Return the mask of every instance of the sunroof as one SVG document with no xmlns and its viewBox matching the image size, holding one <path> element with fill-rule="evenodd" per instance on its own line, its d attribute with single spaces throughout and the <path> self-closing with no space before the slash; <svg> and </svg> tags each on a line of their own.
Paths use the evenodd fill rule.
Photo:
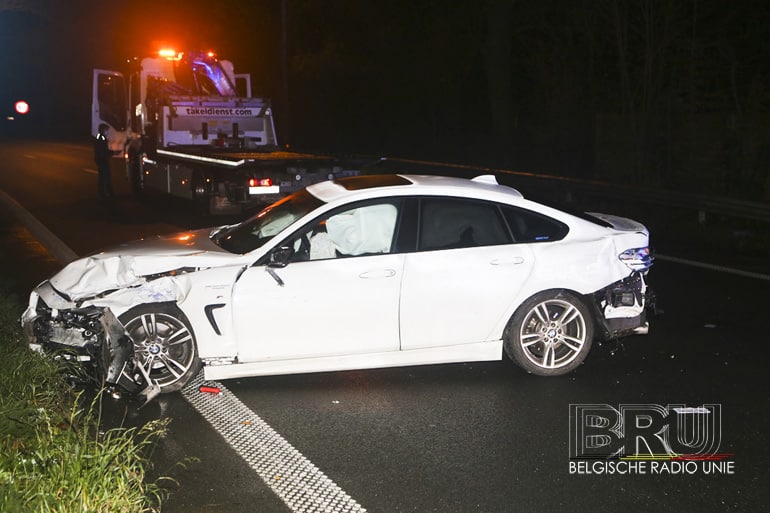
<svg viewBox="0 0 770 513">
<path fill-rule="evenodd" d="M 339 178 L 333 181 L 342 186 L 347 190 L 353 191 L 379 187 L 405 185 L 413 184 L 407 179 L 398 175 L 371 175 L 367 176 L 359 176 Z"/>
</svg>

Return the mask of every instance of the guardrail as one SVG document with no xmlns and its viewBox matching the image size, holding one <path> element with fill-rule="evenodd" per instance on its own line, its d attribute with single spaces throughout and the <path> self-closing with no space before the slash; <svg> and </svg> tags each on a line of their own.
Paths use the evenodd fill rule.
<svg viewBox="0 0 770 513">
<path fill-rule="evenodd" d="M 514 176 L 524 180 L 557 181 L 565 183 L 586 193 L 607 195 L 611 194 L 616 197 L 674 207 L 696 210 L 700 222 L 704 222 L 706 213 L 765 222 L 770 222 L 770 203 L 758 202 L 680 192 L 613 184 L 597 181 L 487 167 L 399 158 L 386 158 L 387 161 L 409 166 L 428 167 L 444 170 L 462 171 L 471 174 L 489 174 Z"/>
</svg>

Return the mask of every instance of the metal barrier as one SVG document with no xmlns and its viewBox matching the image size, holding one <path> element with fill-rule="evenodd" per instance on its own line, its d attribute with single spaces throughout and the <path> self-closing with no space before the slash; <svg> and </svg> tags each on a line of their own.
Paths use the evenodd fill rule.
<svg viewBox="0 0 770 513">
<path fill-rule="evenodd" d="M 605 195 L 609 194 L 620 198 L 694 210 L 699 213 L 699 218 L 705 217 L 705 213 L 761 221 L 770 223 L 770 203 L 750 201 L 704 195 L 605 183 L 600 181 L 588 180 L 487 167 L 398 158 L 387 158 L 386 161 L 408 166 L 417 166 L 423 169 L 427 167 L 442 170 L 460 171 L 469 175 L 485 174 L 506 175 L 526 180 L 549 181 L 557 181 L 568 184 L 572 187 L 586 193 Z"/>
</svg>

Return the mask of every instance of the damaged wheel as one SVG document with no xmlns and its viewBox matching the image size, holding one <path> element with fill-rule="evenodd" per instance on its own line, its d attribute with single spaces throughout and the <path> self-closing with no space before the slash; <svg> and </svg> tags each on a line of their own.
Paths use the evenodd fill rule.
<svg viewBox="0 0 770 513">
<path fill-rule="evenodd" d="M 134 369 L 129 378 L 148 381 L 153 385 L 157 385 L 162 393 L 178 391 L 200 370 L 201 363 L 198 357 L 194 335 L 186 317 L 177 307 L 167 304 L 148 304 L 133 308 L 120 317 L 120 322 L 124 325 L 134 344 Z"/>
<path fill-rule="evenodd" d="M 588 309 L 577 296 L 564 291 L 539 293 L 523 303 L 510 320 L 504 336 L 504 348 L 507 355 L 516 363 L 530 373 L 546 376 L 560 375 L 570 372 L 582 363 L 590 350 L 593 336 L 593 323 Z"/>
</svg>

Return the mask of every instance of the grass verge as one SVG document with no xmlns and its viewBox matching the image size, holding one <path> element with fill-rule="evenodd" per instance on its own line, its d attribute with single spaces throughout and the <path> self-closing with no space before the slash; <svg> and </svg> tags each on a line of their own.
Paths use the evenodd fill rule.
<svg viewBox="0 0 770 513">
<path fill-rule="evenodd" d="M 154 421 L 137 428 L 115 428 L 104 432 L 100 431 L 98 399 L 88 402 L 69 385 L 60 366 L 50 358 L 29 351 L 22 339 L 18 320 L 21 312 L 18 302 L 0 291 L 0 512 L 78 513 L 89 512 L 131 513 L 159 511 L 163 497 L 162 478 L 149 483 L 145 480 L 155 442 L 166 433 L 167 421 Z"/>
</svg>

